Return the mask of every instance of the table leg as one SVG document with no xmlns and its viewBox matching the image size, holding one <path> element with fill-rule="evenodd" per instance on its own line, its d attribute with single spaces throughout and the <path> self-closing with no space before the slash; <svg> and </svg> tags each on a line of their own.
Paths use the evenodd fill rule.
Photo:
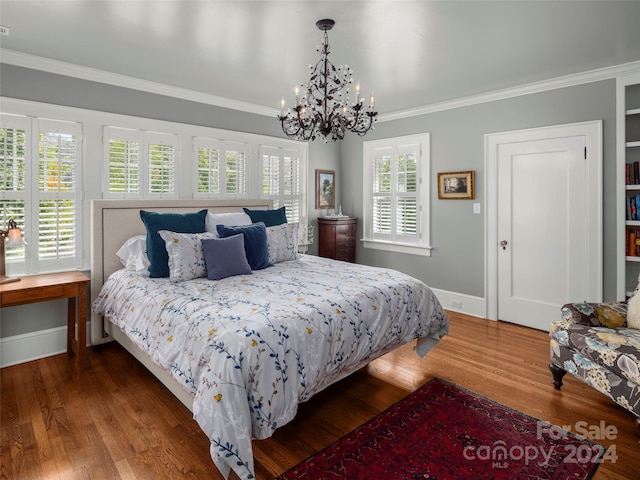
<svg viewBox="0 0 640 480">
<path fill-rule="evenodd" d="M 76 305 L 77 297 L 69 297 L 68 300 L 67 312 L 68 316 L 67 341 L 67 353 L 69 354 L 73 353 L 77 355 L 76 340 Z"/>
<path fill-rule="evenodd" d="M 78 365 L 81 370 L 86 366 L 86 347 L 87 343 L 86 338 L 87 310 L 87 283 L 81 283 L 79 286 L 79 292 L 77 300 L 78 302 L 78 324 L 77 347 Z"/>
<path fill-rule="evenodd" d="M 78 285 L 78 293 L 77 297 L 70 297 L 68 300 L 68 318 L 67 341 L 67 354 L 74 353 L 76 366 L 80 369 L 85 368 L 86 356 L 86 342 L 87 286 L 85 282 Z"/>
</svg>

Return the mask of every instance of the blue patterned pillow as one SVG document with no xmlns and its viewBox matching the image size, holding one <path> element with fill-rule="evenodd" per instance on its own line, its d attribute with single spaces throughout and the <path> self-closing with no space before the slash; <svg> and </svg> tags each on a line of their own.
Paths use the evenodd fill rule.
<svg viewBox="0 0 640 480">
<path fill-rule="evenodd" d="M 241 233 L 244 234 L 244 246 L 247 259 L 252 270 L 258 270 L 270 267 L 266 228 L 264 222 L 260 222 L 249 225 L 243 226 L 231 226 L 217 225 L 217 230 L 220 237 L 224 238 Z"/>
<path fill-rule="evenodd" d="M 201 233 L 205 231 L 205 219 L 208 211 L 205 209 L 198 212 L 188 213 L 163 213 L 140 210 L 140 216 L 146 228 L 147 234 L 146 238 L 147 248 L 147 255 L 150 261 L 149 272 L 149 276 L 153 278 L 169 277 L 170 274 L 168 262 L 169 260 L 164 241 L 158 233 L 161 229 L 179 233 Z"/>
<path fill-rule="evenodd" d="M 281 208 L 273 210 L 254 210 L 246 208 L 243 208 L 244 212 L 248 215 L 253 223 L 262 222 L 264 223 L 266 227 L 275 226 L 287 223 L 286 212 L 285 207 L 281 207 Z"/>
<path fill-rule="evenodd" d="M 251 268 L 247 260 L 243 234 L 237 234 L 225 238 L 203 239 L 201 241 L 207 272 L 207 278 L 210 280 L 220 280 L 231 276 L 240 275 L 251 274 Z"/>
</svg>

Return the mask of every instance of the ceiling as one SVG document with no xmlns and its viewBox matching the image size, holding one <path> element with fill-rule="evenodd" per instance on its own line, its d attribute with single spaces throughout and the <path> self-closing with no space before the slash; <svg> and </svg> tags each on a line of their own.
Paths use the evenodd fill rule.
<svg viewBox="0 0 640 480">
<path fill-rule="evenodd" d="M 314 24 L 321 18 L 333 18 L 337 24 L 329 33 L 332 63 L 350 65 L 365 94 L 375 91 L 377 111 L 384 114 L 640 60 L 640 1 L 421 1 L 381 0 L 305 1 L 69 0 L 0 0 L 0 24 L 10 28 L 9 36 L 0 36 L 1 55 L 26 54 L 276 109 L 282 95 L 291 104 L 294 85 L 307 81 L 309 64 L 317 62 L 316 46 L 322 42 L 322 34 Z"/>
</svg>

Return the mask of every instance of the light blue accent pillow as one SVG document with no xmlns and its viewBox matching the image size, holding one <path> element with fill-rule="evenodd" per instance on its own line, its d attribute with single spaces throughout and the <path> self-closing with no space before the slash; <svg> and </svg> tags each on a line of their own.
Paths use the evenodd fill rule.
<svg viewBox="0 0 640 480">
<path fill-rule="evenodd" d="M 267 237 L 265 223 L 259 222 L 250 225 L 242 226 L 231 226 L 217 225 L 217 230 L 220 237 L 224 238 L 241 233 L 244 235 L 244 246 L 247 259 L 252 270 L 258 270 L 270 267 Z"/>
<path fill-rule="evenodd" d="M 247 275 L 251 274 L 251 268 L 247 259 L 247 255 L 244 250 L 244 235 L 240 233 L 229 237 L 202 239 L 202 251 L 204 254 L 204 262 L 207 266 L 207 278 L 210 280 L 219 280 L 236 275 Z"/>
<path fill-rule="evenodd" d="M 266 227 L 275 226 L 287 223 L 286 212 L 285 207 L 280 208 L 272 210 L 254 210 L 246 208 L 242 208 L 246 214 L 250 216 L 252 223 L 263 222 Z"/>
<path fill-rule="evenodd" d="M 169 260 L 168 253 L 165 246 L 165 242 L 158 233 L 161 229 L 179 233 L 201 233 L 205 231 L 205 220 L 208 211 L 205 209 L 198 212 L 182 213 L 163 213 L 140 210 L 140 216 L 146 228 L 147 234 L 146 238 L 147 250 L 147 255 L 150 263 L 149 270 L 149 276 L 153 278 L 169 277 L 170 274 L 168 262 Z"/>
</svg>

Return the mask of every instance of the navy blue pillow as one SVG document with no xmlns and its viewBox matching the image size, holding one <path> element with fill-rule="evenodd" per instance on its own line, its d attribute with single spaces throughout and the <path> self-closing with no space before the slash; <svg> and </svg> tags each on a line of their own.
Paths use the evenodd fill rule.
<svg viewBox="0 0 640 480">
<path fill-rule="evenodd" d="M 281 207 L 281 208 L 273 210 L 252 210 L 247 208 L 243 208 L 244 212 L 250 217 L 253 223 L 262 222 L 264 223 L 266 227 L 275 226 L 287 223 L 286 212 L 285 207 Z"/>
<path fill-rule="evenodd" d="M 163 213 L 140 210 L 140 215 L 147 231 L 146 243 L 147 249 L 147 254 L 150 264 L 149 269 L 149 276 L 153 278 L 169 277 L 168 254 L 166 249 L 165 242 L 160 236 L 158 232 L 161 230 L 166 230 L 178 233 L 201 233 L 205 231 L 205 220 L 208 211 L 205 209 L 198 212 L 184 213 Z"/>
<path fill-rule="evenodd" d="M 252 270 L 258 270 L 270 267 L 266 228 L 264 222 L 259 222 L 250 225 L 240 226 L 231 226 L 217 225 L 216 227 L 218 234 L 221 238 L 229 237 L 240 233 L 244 234 L 244 246 L 247 259 Z"/>
<path fill-rule="evenodd" d="M 226 238 L 208 239 L 202 239 L 201 241 L 207 272 L 207 278 L 210 280 L 219 280 L 236 275 L 240 275 L 251 274 L 251 268 L 247 260 L 244 243 L 244 234 L 237 234 Z"/>
</svg>

